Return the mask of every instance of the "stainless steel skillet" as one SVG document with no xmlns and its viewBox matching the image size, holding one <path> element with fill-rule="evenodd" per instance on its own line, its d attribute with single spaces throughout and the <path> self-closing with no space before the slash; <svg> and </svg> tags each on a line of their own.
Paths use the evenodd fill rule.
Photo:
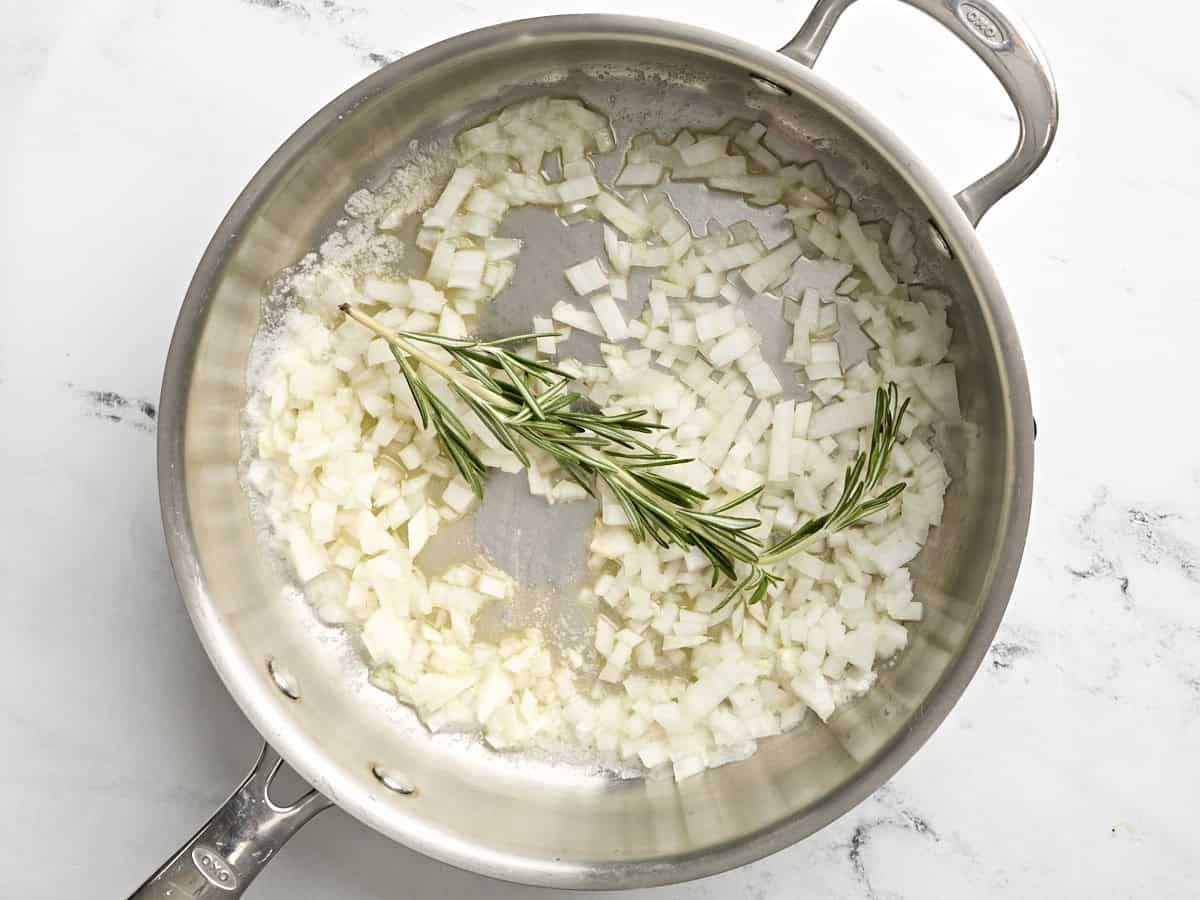
<svg viewBox="0 0 1200 900">
<path fill-rule="evenodd" d="M 628 888 L 681 881 L 726 870 L 800 840 L 847 811 L 896 772 L 941 722 L 977 668 L 999 624 L 1019 565 L 1031 501 L 1033 426 L 1025 368 L 1009 312 L 972 227 L 993 203 L 1031 174 L 1050 147 L 1057 121 L 1057 100 L 1049 69 L 1026 29 L 1011 15 L 987 0 L 908 0 L 970 46 L 1001 80 L 1017 109 L 1021 137 L 1007 162 L 952 197 L 883 124 L 810 70 L 848 0 L 821 0 L 797 35 L 776 54 L 709 31 L 648 19 L 596 15 L 555 17 L 510 23 L 463 35 L 413 54 L 359 83 L 314 116 L 273 155 L 239 197 L 207 248 L 184 301 L 168 357 L 161 399 L 159 478 L 164 527 L 175 573 L 199 636 L 228 689 L 269 744 L 254 771 L 207 824 L 134 897 L 237 897 L 300 824 L 332 803 L 401 843 L 462 868 L 527 884 L 577 888 Z M 955 479 L 944 518 L 913 570 L 928 612 L 904 654 L 865 698 L 839 711 L 831 722 L 765 741 L 756 755 L 681 783 L 622 780 L 515 759 L 429 736 L 395 700 L 371 687 L 349 640 L 336 638 L 280 598 L 281 575 L 264 557 L 237 477 L 247 354 L 258 327 L 263 284 L 318 243 L 353 189 L 381 178 L 410 147 L 443 148 L 453 134 L 517 98 L 545 92 L 578 96 L 611 116 L 620 138 L 648 128 L 716 127 L 735 117 L 769 122 L 789 159 L 819 158 L 869 218 L 904 212 L 921 226 L 922 279 L 948 289 L 965 420 L 953 451 Z M 314 793 L 286 808 L 271 803 L 265 789 L 278 758 L 271 746 L 314 786 Z M 506 304 L 523 324 L 544 286 L 534 270 Z"/>
</svg>

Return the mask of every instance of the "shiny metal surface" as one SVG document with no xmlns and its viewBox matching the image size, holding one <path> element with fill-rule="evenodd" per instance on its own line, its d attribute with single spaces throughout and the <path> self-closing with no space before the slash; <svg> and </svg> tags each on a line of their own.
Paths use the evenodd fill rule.
<svg viewBox="0 0 1200 900">
<path fill-rule="evenodd" d="M 1002 164 L 957 194 L 956 199 L 973 226 L 997 201 L 1032 174 L 1048 152 L 1058 125 L 1057 91 L 1045 55 L 1023 23 L 1000 4 L 986 0 L 902 0 L 932 18 L 965 43 L 993 71 L 1005 89 L 1016 110 L 1019 126 L 1018 142 L 1011 155 Z M 842 13 L 856 0 L 819 0 L 798 34 L 779 51 L 811 68 L 815 64 Z"/>
<path fill-rule="evenodd" d="M 313 117 L 265 164 L 236 202 L 214 237 L 187 292 L 168 358 L 160 404 L 159 473 L 163 522 L 176 576 L 200 638 L 229 690 L 264 736 L 317 790 L 369 825 L 410 847 L 455 865 L 506 880 L 561 887 L 626 888 L 689 880 L 749 862 L 811 834 L 862 800 L 897 770 L 941 722 L 975 672 L 1001 619 L 1018 566 L 1029 516 L 1033 434 L 1025 369 L 1009 312 L 967 216 L 904 146 L 866 110 L 793 60 L 711 32 L 648 19 L 593 15 L 515 22 L 466 34 L 407 57 L 358 84 Z M 546 92 L 578 96 L 612 117 L 619 139 L 649 128 L 716 127 L 735 117 L 768 121 L 781 140 L 775 148 L 791 159 L 820 158 L 868 218 L 905 213 L 937 225 L 953 252 L 953 261 L 922 243 L 923 280 L 949 289 L 965 427 L 946 437 L 953 476 L 944 526 L 936 530 L 913 570 L 927 613 L 904 653 L 870 693 L 830 719 L 763 742 L 755 756 L 682 782 L 621 780 L 570 766 L 485 751 L 463 739 L 430 736 L 395 699 L 371 687 L 352 641 L 317 625 L 304 606 L 286 596 L 282 569 L 262 550 L 238 476 L 247 353 L 260 323 L 262 289 L 274 275 L 316 245 L 355 188 L 377 183 L 413 151 L 442 155 L 452 134 L 519 97 Z M 585 228 L 531 224 L 551 255 L 531 265 L 523 255 L 514 286 L 497 302 L 490 328 L 507 328 L 557 300 L 560 261 L 597 241 Z M 298 685 L 297 700 L 284 696 L 266 661 Z M 404 792 L 387 785 L 380 772 L 403 773 Z"/>
<path fill-rule="evenodd" d="M 278 805 L 269 797 L 272 781 L 284 761 L 265 744 L 258 760 L 245 779 L 203 827 L 131 896 L 129 900 L 172 900 L 176 898 L 238 898 L 280 848 L 303 824 L 331 805 L 331 801 L 312 790 L 288 805 Z"/>
</svg>

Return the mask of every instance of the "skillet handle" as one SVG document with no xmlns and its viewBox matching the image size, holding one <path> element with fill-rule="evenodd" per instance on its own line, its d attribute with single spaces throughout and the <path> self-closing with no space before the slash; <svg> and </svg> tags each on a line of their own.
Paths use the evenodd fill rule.
<svg viewBox="0 0 1200 900">
<path fill-rule="evenodd" d="M 156 872 L 130 896 L 129 900 L 230 900 L 241 896 L 249 884 L 301 826 L 332 803 L 313 789 L 287 807 L 273 804 L 268 794 L 271 782 L 282 764 L 282 758 L 265 743 L 258 761 L 242 783 L 199 831 Z"/>
<path fill-rule="evenodd" d="M 957 194 L 956 199 L 973 227 L 998 200 L 1029 177 L 1045 157 L 1054 138 L 1059 118 L 1057 91 L 1045 56 L 1025 25 L 994 0 L 902 0 L 932 18 L 955 35 L 988 65 L 1005 89 L 1016 110 L 1020 129 L 1017 146 L 1005 162 Z M 840 16 L 855 0 L 819 0 L 800 30 L 779 52 L 811 68 L 816 62 Z"/>
</svg>

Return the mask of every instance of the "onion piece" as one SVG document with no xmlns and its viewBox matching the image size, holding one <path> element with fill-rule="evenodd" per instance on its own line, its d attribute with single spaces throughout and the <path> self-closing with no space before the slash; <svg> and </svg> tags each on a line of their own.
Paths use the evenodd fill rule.
<svg viewBox="0 0 1200 900">
<path fill-rule="evenodd" d="M 651 289 L 648 295 L 648 307 L 650 311 L 652 324 L 657 325 L 662 325 L 667 323 L 670 318 L 668 299 L 665 293 L 659 289 Z"/>
<path fill-rule="evenodd" d="M 567 334 L 559 337 L 549 336 L 537 338 L 535 342 L 537 351 L 546 355 L 553 356 L 557 351 L 557 343 L 569 335 L 569 328 L 566 328 Z M 534 332 L 555 332 L 554 324 L 552 318 L 533 316 L 532 321 Z"/>
<path fill-rule="evenodd" d="M 617 232 L 613 227 L 606 223 L 603 228 L 604 245 L 609 262 L 615 271 L 622 275 L 628 275 L 631 263 L 631 245 L 620 240 Z"/>
<path fill-rule="evenodd" d="M 756 343 L 755 335 L 748 328 L 740 327 L 720 338 L 705 354 L 712 365 L 717 368 L 722 368 L 735 362 L 752 349 Z"/>
<path fill-rule="evenodd" d="M 696 297 L 705 298 L 709 298 L 719 296 L 722 285 L 722 280 L 721 276 L 715 273 L 707 272 L 703 272 L 696 276 L 693 292 Z"/>
<path fill-rule="evenodd" d="M 833 403 L 813 413 L 806 435 L 811 439 L 818 439 L 870 426 L 874 418 L 875 399 L 873 391 L 858 396 Z"/>
<path fill-rule="evenodd" d="M 648 220 L 611 194 L 603 191 L 594 200 L 597 211 L 615 227 L 629 237 L 634 238 L 641 238 L 649 228 Z"/>
<path fill-rule="evenodd" d="M 755 123 L 734 138 L 734 144 L 743 150 L 762 168 L 769 172 L 778 170 L 781 164 L 778 158 L 761 144 L 761 140 L 766 131 L 766 127 L 760 123 Z"/>
<path fill-rule="evenodd" d="M 684 287 L 674 282 L 656 278 L 651 280 L 650 285 L 650 290 L 658 290 L 670 298 L 686 298 L 688 295 L 688 290 Z"/>
<path fill-rule="evenodd" d="M 889 294 L 895 289 L 897 282 L 895 278 L 883 265 L 880 259 L 878 244 L 870 241 L 863 234 L 856 215 L 848 209 L 839 221 L 841 233 L 850 246 L 856 262 L 866 273 L 877 291 L 882 294 Z"/>
<path fill-rule="evenodd" d="M 577 309 L 566 302 L 560 301 L 554 305 L 551 311 L 552 318 L 556 321 L 566 325 L 597 336 L 604 336 L 604 330 L 596 316 L 592 313 Z"/>
<path fill-rule="evenodd" d="M 628 285 L 628 280 L 626 276 L 618 275 L 611 275 L 608 280 L 608 288 L 614 299 L 624 301 L 629 300 Z"/>
<path fill-rule="evenodd" d="M 741 273 L 742 279 L 751 290 L 758 293 L 781 280 L 792 264 L 801 254 L 800 242 L 793 239 L 770 251 L 767 255 L 748 266 Z"/>
<path fill-rule="evenodd" d="M 719 338 L 732 331 L 737 327 L 738 323 L 732 306 L 720 306 L 697 317 L 695 324 L 697 338 L 702 342 L 708 342 Z"/>
<path fill-rule="evenodd" d="M 744 243 L 703 255 L 701 258 L 710 272 L 717 273 L 751 264 L 755 262 L 763 256 L 762 251 L 752 243 Z"/>
<path fill-rule="evenodd" d="M 501 238 L 489 237 L 485 242 L 485 252 L 490 261 L 495 261 L 509 259 L 516 256 L 522 248 L 523 241 L 515 238 Z"/>
<path fill-rule="evenodd" d="M 619 308 L 611 295 L 607 291 L 591 296 L 590 301 L 594 312 L 608 339 L 612 341 L 620 341 L 625 339 L 628 335 L 626 322 Z"/>
<path fill-rule="evenodd" d="M 795 400 L 784 400 L 775 403 L 771 424 L 767 478 L 768 483 L 782 483 L 788 481 L 790 474 L 790 461 L 795 419 Z"/>
<path fill-rule="evenodd" d="M 487 261 L 487 254 L 481 250 L 459 250 L 454 253 L 451 267 L 447 277 L 447 287 L 452 288 L 475 288 L 480 286 Z"/>
<path fill-rule="evenodd" d="M 844 389 L 845 384 L 839 374 L 833 374 L 840 371 L 840 366 L 824 363 L 806 367 L 806 374 L 810 381 L 810 388 L 813 394 L 824 403 L 828 403 Z"/>
<path fill-rule="evenodd" d="M 433 207 L 426 212 L 422 218 L 423 224 L 429 227 L 445 227 L 469 194 L 477 179 L 477 174 L 471 168 L 461 167 L 453 172 L 447 185 Z"/>
<path fill-rule="evenodd" d="M 615 182 L 617 186 L 655 186 L 662 180 L 663 172 L 663 166 L 660 162 L 646 161 L 640 163 L 632 162 L 625 165 Z"/>
<path fill-rule="evenodd" d="M 756 397 L 760 399 L 766 399 L 782 392 L 782 386 L 769 363 L 762 359 L 747 368 L 745 374 Z M 743 361 L 739 361 L 740 366 Z"/>
<path fill-rule="evenodd" d="M 698 454 L 700 460 L 710 466 L 717 466 L 724 458 L 737 433 L 751 404 L 751 398 L 741 394 L 735 401 L 733 405 L 712 429 L 701 444 Z"/>
<path fill-rule="evenodd" d="M 708 163 L 725 155 L 728 142 L 728 137 L 724 135 L 712 135 L 698 140 L 678 151 L 684 167 L 693 167 Z"/>
<path fill-rule="evenodd" d="M 590 173 L 583 176 L 566 180 L 557 185 L 558 198 L 561 203 L 572 203 L 595 196 L 600 193 L 601 188 L 594 175 Z"/>
<path fill-rule="evenodd" d="M 722 156 L 703 164 L 692 166 L 681 165 L 673 169 L 672 175 L 675 180 L 681 181 L 719 177 L 734 177 L 746 174 L 748 168 L 746 156 Z"/>
<path fill-rule="evenodd" d="M 406 304 L 411 297 L 411 291 L 405 282 L 393 281 L 375 277 L 366 277 L 363 283 L 363 293 L 372 300 L 396 306 Z"/>
<path fill-rule="evenodd" d="M 598 259 L 593 258 L 569 267 L 564 270 L 564 275 L 577 295 L 584 296 L 607 286 L 609 282 L 609 277 L 602 267 Z"/>
<path fill-rule="evenodd" d="M 439 319 L 437 333 L 443 337 L 460 338 L 466 338 L 468 331 L 465 322 L 453 307 L 448 305 L 443 309 Z"/>
<path fill-rule="evenodd" d="M 476 186 L 471 192 L 467 198 L 465 207 L 468 212 L 477 214 L 495 220 L 501 219 L 508 210 L 508 204 L 500 195 L 484 187 Z"/>
<path fill-rule="evenodd" d="M 632 266 L 641 267 L 657 268 L 668 265 L 673 259 L 670 247 L 655 246 L 642 242 L 638 242 L 631 245 L 631 257 L 630 262 Z"/>
</svg>

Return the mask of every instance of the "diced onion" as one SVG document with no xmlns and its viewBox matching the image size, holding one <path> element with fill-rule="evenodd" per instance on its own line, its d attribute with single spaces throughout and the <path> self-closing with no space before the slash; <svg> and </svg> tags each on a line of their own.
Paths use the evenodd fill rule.
<svg viewBox="0 0 1200 900">
<path fill-rule="evenodd" d="M 564 273 L 571 286 L 579 296 L 583 296 L 608 286 L 609 277 L 602 267 L 598 259 L 593 258 L 567 268 Z"/>
<path fill-rule="evenodd" d="M 521 250 L 523 243 L 520 239 L 510 238 L 497 238 L 491 237 L 485 241 L 485 251 L 490 261 L 506 260 L 516 256 Z"/>
<path fill-rule="evenodd" d="M 783 400 L 775 403 L 771 424 L 769 451 L 769 461 L 767 469 L 767 482 L 772 483 L 783 483 L 788 481 L 792 440 L 794 432 L 795 410 L 795 400 Z"/>
<path fill-rule="evenodd" d="M 477 176 L 474 170 L 469 168 L 458 168 L 454 172 L 435 205 L 424 215 L 422 221 L 428 227 L 445 227 L 470 192 L 475 183 Z"/>
<path fill-rule="evenodd" d="M 629 237 L 638 238 L 645 234 L 649 227 L 649 223 L 646 218 L 634 212 L 631 208 L 611 194 L 603 191 L 595 198 L 595 205 L 598 212 L 614 226 Z"/>
<path fill-rule="evenodd" d="M 623 168 L 616 181 L 617 186 L 655 186 L 662 180 L 663 170 L 662 163 L 648 161 L 639 163 L 629 163 Z"/>
<path fill-rule="evenodd" d="M 623 198 L 598 180 L 591 155 L 614 147 L 607 119 L 576 100 L 542 96 L 520 101 L 456 138 L 455 168 L 438 197 L 423 213 L 406 203 L 407 181 L 389 182 L 387 197 L 356 195 L 347 206 L 351 226 L 295 268 L 294 303 L 246 411 L 254 456 L 245 471 L 314 614 L 322 623 L 359 630 L 374 684 L 412 705 L 431 732 L 476 728 L 490 747 L 515 750 L 563 744 L 619 764 L 671 770 L 678 780 L 751 754 L 757 740 L 797 726 L 810 708 L 822 719 L 871 684 L 874 667 L 909 643 L 905 624 L 924 615 L 907 566 L 942 519 L 949 474 L 930 437 L 961 417 L 944 294 L 898 281 L 915 271 L 911 222 L 860 224 L 849 195 L 832 184 L 817 164 L 786 165 L 765 145 L 765 124 L 731 123 L 714 135 L 681 131 L 667 144 L 652 135 L 635 135 L 615 184 L 632 189 Z M 590 311 L 562 301 L 532 320 L 536 354 L 575 380 L 577 390 L 606 415 L 639 411 L 655 427 L 638 437 L 647 447 L 688 460 L 660 473 L 712 498 L 710 510 L 757 489 L 727 512 L 761 520 L 750 534 L 766 546 L 833 508 L 846 468 L 869 443 L 877 386 L 895 380 L 911 403 L 880 486 L 906 481 L 901 498 L 851 528 L 821 537 L 770 570 L 780 578 L 760 604 L 722 604 L 728 588 L 701 550 L 635 538 L 628 509 L 604 485 L 585 485 L 536 445 L 520 460 L 428 362 L 414 363 L 430 392 L 461 422 L 472 452 L 484 466 L 523 474 L 531 492 L 553 504 L 599 495 L 599 511 L 587 548 L 591 578 L 579 598 L 600 608 L 588 656 L 577 646 L 554 653 L 537 626 L 491 635 L 479 617 L 524 589 L 483 558 L 426 572 L 437 531 L 469 514 L 479 498 L 422 416 L 390 344 L 336 312 L 342 302 L 367 305 L 387 328 L 465 338 L 515 274 L 522 240 L 498 236 L 511 207 L 546 206 L 570 224 L 600 218 L 604 254 L 567 267 L 565 278 Z M 768 251 L 754 224 L 689 223 L 660 183 L 699 178 L 757 204 L 785 202 L 784 225 L 796 235 Z M 793 333 L 784 358 L 796 367 L 781 379 L 752 320 L 766 290 L 780 295 Z M 878 348 L 844 371 L 838 309 L 856 319 Z M 413 278 L 395 274 L 396 230 L 419 220 L 414 245 L 430 257 Z M 600 364 L 560 356 L 561 343 L 575 328 L 584 351 L 598 349 Z M 801 374 L 811 398 L 792 400 L 790 377 Z M 355 209 L 387 212 L 361 229 Z M 423 351 L 446 363 L 446 350 L 430 344 Z M 562 170 L 553 183 L 542 167 Z"/>
<path fill-rule="evenodd" d="M 710 272 L 717 273 L 751 264 L 761 258 L 763 254 L 755 245 L 748 243 L 737 245 L 702 256 L 703 261 Z"/>
<path fill-rule="evenodd" d="M 799 241 L 792 240 L 785 243 L 745 268 L 741 273 L 742 279 L 752 291 L 761 292 L 784 277 L 792 263 L 800 256 L 801 248 Z"/>
<path fill-rule="evenodd" d="M 576 308 L 565 302 L 559 301 L 552 309 L 552 318 L 557 321 L 569 326 L 597 336 L 604 336 L 604 331 L 597 317 L 593 314 Z"/>
<path fill-rule="evenodd" d="M 721 135 L 713 135 L 701 139 L 680 150 L 680 158 L 685 166 L 692 167 L 711 162 L 724 155 L 728 141 L 728 137 Z"/>
<path fill-rule="evenodd" d="M 806 435 L 811 439 L 818 439 L 848 431 L 868 427 L 874 419 L 875 398 L 873 393 L 866 393 L 860 396 L 835 402 L 813 413 Z"/>
<path fill-rule="evenodd" d="M 839 221 L 841 233 L 849 244 L 859 266 L 864 270 L 878 292 L 882 294 L 888 294 L 895 289 L 897 282 L 894 276 L 885 268 L 880 260 L 878 244 L 867 240 L 861 229 L 856 215 L 848 209 Z"/>
<path fill-rule="evenodd" d="M 560 183 L 557 187 L 560 203 L 571 203 L 597 195 L 600 191 L 600 186 L 593 174 L 589 174 L 583 176 L 569 179 Z"/>
<path fill-rule="evenodd" d="M 697 338 L 703 342 L 708 342 L 724 336 L 735 329 L 738 323 L 732 306 L 721 306 L 698 317 L 695 322 Z"/>
<path fill-rule="evenodd" d="M 713 367 L 722 368 L 731 364 L 748 352 L 755 346 L 756 340 L 752 332 L 743 326 L 722 337 L 706 354 Z"/>
<path fill-rule="evenodd" d="M 619 308 L 610 293 L 605 292 L 592 296 L 590 300 L 594 312 L 608 339 L 614 341 L 624 340 L 628 335 L 627 325 Z"/>
<path fill-rule="evenodd" d="M 481 250 L 459 250 L 454 253 L 450 270 L 447 277 L 447 286 L 451 288 L 475 288 L 481 284 L 484 270 L 487 260 L 487 254 Z"/>
</svg>

